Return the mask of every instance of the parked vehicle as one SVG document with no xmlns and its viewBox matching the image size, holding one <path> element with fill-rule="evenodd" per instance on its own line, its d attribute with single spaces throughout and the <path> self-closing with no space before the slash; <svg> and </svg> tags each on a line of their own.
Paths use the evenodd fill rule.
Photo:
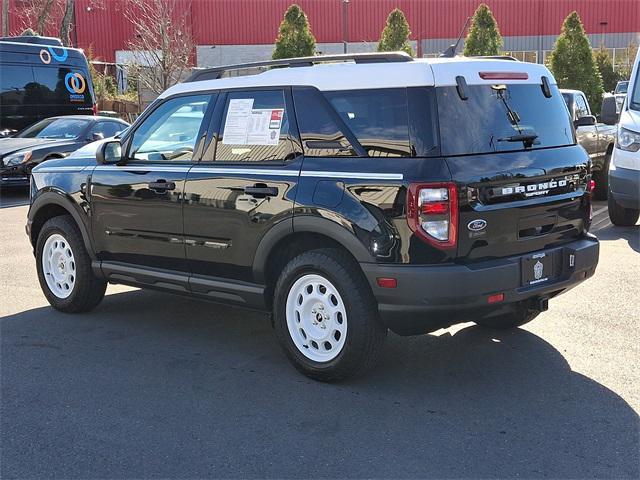
<svg viewBox="0 0 640 480">
<path fill-rule="evenodd" d="M 40 120 L 56 116 L 84 114 L 97 114 L 97 107 L 87 61 L 84 54 L 81 50 L 63 47 L 58 39 L 43 37 L 3 37 L 0 41 L 0 125 L 0 131 L 6 136 L 23 129 Z"/>
<path fill-rule="evenodd" d="M 613 93 L 616 99 L 616 105 L 618 113 L 621 111 L 623 103 L 627 93 L 629 81 L 618 81 Z"/>
<path fill-rule="evenodd" d="M 44 161 L 64 157 L 86 144 L 94 141 L 113 136 L 125 130 L 130 125 L 119 119 L 95 116 L 77 116 L 54 117 L 43 120 L 27 128 L 10 138 L 0 138 L 0 186 L 29 186 L 31 169 Z"/>
<path fill-rule="evenodd" d="M 527 323 L 548 307 L 548 302 L 593 275 L 598 260 L 599 242 L 588 231 L 591 221 L 589 158 L 576 140 L 565 105 L 551 73 L 542 65 L 495 59 L 414 59 L 399 52 L 281 60 L 202 71 L 162 94 L 118 141 L 104 141 L 94 154 L 53 161 L 34 168 L 27 231 L 34 249 L 40 284 L 51 305 L 64 312 L 90 311 L 102 300 L 107 282 L 149 287 L 272 312 L 275 331 L 289 359 L 303 374 L 327 382 L 359 374 L 375 363 L 388 329 L 404 335 L 420 334 L 468 320 L 489 328 L 513 328 Z M 229 73 L 256 71 L 257 66 L 276 67 L 258 74 L 220 78 Z M 188 111 L 201 122 L 174 122 Z M 153 136 L 171 122 L 165 143 Z"/>
<path fill-rule="evenodd" d="M 640 69 L 640 51 L 636 57 L 628 89 L 621 112 L 617 114 L 611 100 L 606 99 L 603 103 L 603 117 L 612 122 L 618 121 L 617 136 L 609 170 L 609 187 L 608 210 L 610 219 L 614 225 L 625 226 L 635 225 L 640 217 Z"/>
<path fill-rule="evenodd" d="M 576 132 L 578 142 L 588 153 L 592 163 L 592 176 L 595 182 L 595 189 L 594 193 L 596 198 L 602 200 L 607 199 L 608 170 L 615 139 L 616 126 L 598 122 L 596 118 L 592 113 L 588 100 L 582 91 L 576 90 L 562 89 L 560 90 L 569 110 Z"/>
</svg>

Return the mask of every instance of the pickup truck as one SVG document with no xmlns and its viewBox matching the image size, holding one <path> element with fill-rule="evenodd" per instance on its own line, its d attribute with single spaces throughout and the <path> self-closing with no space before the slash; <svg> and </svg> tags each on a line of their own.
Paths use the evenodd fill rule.
<svg viewBox="0 0 640 480">
<path fill-rule="evenodd" d="M 575 128 L 578 142 L 587 152 L 592 162 L 592 177 L 595 182 L 595 197 L 600 200 L 606 200 L 608 187 L 608 171 L 615 140 L 616 126 L 598 122 L 596 118 L 592 113 L 585 94 L 581 91 L 577 90 L 561 89 L 560 91 L 566 103 Z"/>
</svg>

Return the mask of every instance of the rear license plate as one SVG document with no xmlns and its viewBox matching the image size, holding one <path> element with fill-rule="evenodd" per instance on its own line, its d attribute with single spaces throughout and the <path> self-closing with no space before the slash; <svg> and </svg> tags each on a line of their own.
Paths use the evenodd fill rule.
<svg viewBox="0 0 640 480">
<path fill-rule="evenodd" d="M 553 257 L 550 253 L 544 252 L 533 254 L 522 259 L 522 269 L 523 285 L 528 286 L 536 285 L 547 281 L 553 278 L 554 274 Z"/>
</svg>

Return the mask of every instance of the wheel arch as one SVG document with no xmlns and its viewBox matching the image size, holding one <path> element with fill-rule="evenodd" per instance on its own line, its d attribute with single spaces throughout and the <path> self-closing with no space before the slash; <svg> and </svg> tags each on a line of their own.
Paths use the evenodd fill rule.
<svg viewBox="0 0 640 480">
<path fill-rule="evenodd" d="M 303 252 L 323 248 L 335 248 L 346 252 L 356 262 L 370 262 L 375 261 L 362 243 L 356 238 L 355 234 L 344 227 L 328 219 L 312 217 L 298 217 L 288 224 L 280 224 L 269 231 L 259 245 L 254 259 L 253 274 L 255 282 L 266 284 L 266 299 L 272 298 L 271 291 L 277 280 L 279 273 L 289 260 Z"/>
<path fill-rule="evenodd" d="M 29 234 L 31 244 L 35 248 L 39 234 L 45 222 L 51 218 L 63 215 L 70 215 L 80 231 L 88 253 L 91 259 L 95 261 L 95 256 L 93 250 L 89 233 L 79 211 L 81 209 L 73 200 L 68 198 L 64 193 L 51 190 L 39 195 L 33 202 L 29 210 L 28 216 Z"/>
</svg>

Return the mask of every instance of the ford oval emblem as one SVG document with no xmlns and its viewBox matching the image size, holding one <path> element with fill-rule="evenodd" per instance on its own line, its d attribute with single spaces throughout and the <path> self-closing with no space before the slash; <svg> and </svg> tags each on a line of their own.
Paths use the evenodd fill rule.
<svg viewBox="0 0 640 480">
<path fill-rule="evenodd" d="M 487 225 L 486 221 L 482 219 L 475 219 L 468 223 L 468 230 L 476 232 L 481 231 L 485 229 Z"/>
</svg>

